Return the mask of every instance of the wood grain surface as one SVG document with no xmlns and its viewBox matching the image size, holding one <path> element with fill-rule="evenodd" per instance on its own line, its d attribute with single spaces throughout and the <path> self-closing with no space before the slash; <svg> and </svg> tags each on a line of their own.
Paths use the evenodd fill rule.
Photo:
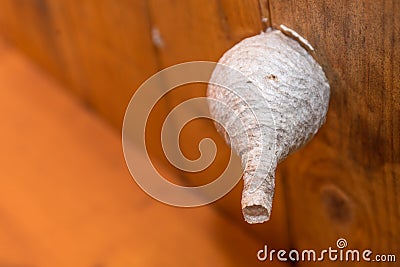
<svg viewBox="0 0 400 267">
<path fill-rule="evenodd" d="M 270 25 L 276 28 L 283 24 L 293 29 L 306 38 L 316 50 L 313 55 L 323 67 L 331 85 L 332 94 L 327 122 L 311 143 L 290 157 L 278 167 L 277 187 L 271 221 L 264 225 L 250 226 L 242 221 L 240 209 L 241 184 L 214 205 L 222 216 L 229 218 L 249 234 L 273 247 L 323 249 L 334 245 L 338 238 L 346 238 L 350 248 L 370 249 L 377 253 L 397 254 L 400 259 L 400 182 L 400 82 L 400 23 L 397 17 L 400 11 L 400 2 L 395 0 L 379 1 L 256 0 L 236 1 L 164 0 L 80 1 L 52 0 L 19 1 L 3 0 L 0 12 L 0 31 L 7 40 L 18 47 L 75 94 L 82 102 L 117 127 L 121 127 L 124 111 L 130 98 L 141 83 L 160 69 L 189 60 L 217 60 L 228 49 L 243 38 L 256 34 Z M 175 182 L 194 185 L 211 181 L 222 171 L 226 163 L 229 149 L 217 134 L 211 121 L 203 120 L 193 121 L 185 127 L 180 138 L 183 153 L 189 158 L 194 159 L 199 156 L 198 145 L 201 138 L 210 137 L 217 143 L 218 152 L 215 162 L 205 171 L 193 174 L 174 169 L 163 155 L 159 138 L 161 125 L 168 112 L 179 103 L 191 98 L 205 95 L 205 85 L 189 85 L 178 88 L 162 99 L 149 120 L 149 148 L 151 156 L 166 173 L 175 173 L 167 178 Z M 324 266 L 342 266 L 341 262 L 324 262 Z M 360 263 L 345 263 L 351 266 L 361 266 Z M 379 263 L 379 266 L 394 266 L 390 264 Z M 311 263 L 298 263 L 307 267 Z"/>
<path fill-rule="evenodd" d="M 218 213 L 210 206 L 194 209 L 181 209 L 168 206 L 153 200 L 142 191 L 134 182 L 126 168 L 120 146 L 120 139 L 115 130 L 94 114 L 77 103 L 52 77 L 48 76 L 14 50 L 0 44 L 0 120 L 1 144 L 0 167 L 0 267 L 19 266 L 80 266 L 84 267 L 104 266 L 115 267 L 140 266 L 265 266 L 256 258 L 256 253 L 264 244 Z M 142 154 L 136 153 L 137 163 L 145 159 Z M 287 266 L 275 261 L 272 266 Z"/>
<path fill-rule="evenodd" d="M 349 248 L 370 249 L 376 253 L 400 254 L 400 114 L 400 22 L 397 17 L 400 10 L 400 1 L 270 1 L 273 26 L 278 27 L 281 23 L 293 29 L 309 40 L 315 49 L 315 56 L 324 68 L 331 85 L 331 98 L 327 121 L 315 139 L 307 146 L 287 160 L 282 168 L 289 220 L 290 238 L 293 247 L 304 248 L 317 247 L 321 248 L 334 247 L 337 239 L 341 237 L 347 239 Z M 337 262 L 327 262 L 325 266 L 342 266 Z M 376 266 L 387 265 L 378 262 Z M 396 264 L 387 263 L 388 267 Z M 311 266 L 308 262 L 303 266 Z"/>
<path fill-rule="evenodd" d="M 44 1 L 4 1 L 5 7 L 0 13 L 0 23 L 4 35 L 12 42 L 24 51 L 43 67 L 62 81 L 78 95 L 83 102 L 120 129 L 125 109 L 130 98 L 142 82 L 160 69 L 179 63 L 192 60 L 216 60 L 235 43 L 246 37 L 259 33 L 264 28 L 261 20 L 260 3 L 256 1 L 131 1 L 125 0 L 116 2 L 111 0 L 93 1 Z M 167 171 L 176 173 L 176 176 L 167 176 L 170 181 L 185 185 L 195 185 L 204 184 L 217 178 L 225 168 L 230 150 L 215 130 L 212 122 L 208 120 L 196 120 L 186 126 L 180 138 L 183 152 L 188 158 L 194 159 L 199 156 L 197 148 L 201 138 L 209 137 L 215 140 L 219 152 L 213 164 L 203 172 L 193 173 L 176 170 L 163 155 L 160 137 L 162 123 L 169 112 L 178 104 L 190 98 L 205 95 L 206 85 L 193 84 L 178 88 L 167 95 L 157 104 L 148 121 L 146 139 L 151 158 Z M 217 202 L 217 207 L 230 218 L 250 231 L 261 240 L 269 240 L 270 244 L 280 247 L 288 247 L 287 228 L 283 194 L 276 194 L 274 214 L 269 224 L 250 226 L 243 222 L 240 206 L 241 183 L 228 196 Z M 21 27 L 17 14 L 24 16 L 33 21 L 28 27 Z M 162 43 L 153 42 L 154 30 L 158 30 Z M 282 190 L 278 181 L 278 193 Z"/>
</svg>

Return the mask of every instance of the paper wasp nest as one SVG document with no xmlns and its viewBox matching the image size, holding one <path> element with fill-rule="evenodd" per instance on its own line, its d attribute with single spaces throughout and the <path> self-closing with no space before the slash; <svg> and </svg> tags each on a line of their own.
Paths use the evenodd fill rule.
<svg viewBox="0 0 400 267">
<path fill-rule="evenodd" d="M 267 32 L 245 39 L 237 44 L 223 55 L 213 73 L 208 89 L 208 99 L 217 101 L 209 101 L 210 112 L 214 119 L 219 123 L 216 127 L 233 149 L 241 158 L 243 170 L 244 187 L 242 197 L 242 209 L 245 220 L 250 223 L 261 223 L 269 219 L 271 213 L 275 182 L 275 170 L 279 162 L 293 152 L 301 147 L 314 136 L 325 121 L 329 101 L 330 89 L 327 79 L 321 67 L 307 51 L 296 41 L 284 35 L 281 31 L 269 29 Z M 225 84 L 224 88 L 216 84 Z"/>
</svg>

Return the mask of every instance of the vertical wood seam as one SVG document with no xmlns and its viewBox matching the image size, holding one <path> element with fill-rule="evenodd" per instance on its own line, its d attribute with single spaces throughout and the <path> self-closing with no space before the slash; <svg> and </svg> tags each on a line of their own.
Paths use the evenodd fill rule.
<svg viewBox="0 0 400 267">
<path fill-rule="evenodd" d="M 264 31 L 268 28 L 272 27 L 272 21 L 270 5 L 270 0 L 260 0 L 258 1 L 259 7 L 261 20 L 263 31 Z"/>
</svg>

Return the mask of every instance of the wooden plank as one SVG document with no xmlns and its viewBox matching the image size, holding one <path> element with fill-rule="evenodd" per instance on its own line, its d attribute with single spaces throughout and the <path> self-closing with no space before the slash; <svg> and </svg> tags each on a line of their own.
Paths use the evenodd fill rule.
<svg viewBox="0 0 400 267">
<path fill-rule="evenodd" d="M 89 1 L 43 1 L 39 3 L 24 3 L 23 15 L 33 22 L 29 27 L 24 27 L 19 20 L 14 19 L 20 8 L 16 2 L 4 1 L 7 8 L 1 10 L 3 29 L 8 37 L 18 43 L 23 50 L 48 71 L 58 77 L 71 88 L 90 106 L 117 127 L 121 126 L 123 114 L 130 97 L 142 82 L 159 68 L 190 60 L 216 60 L 232 45 L 245 37 L 256 34 L 262 30 L 259 1 L 212 1 L 206 4 L 200 1 L 179 2 L 175 1 L 153 1 L 147 6 L 145 1 L 114 1 L 105 0 L 93 2 Z M 182 183 L 191 184 L 205 183 L 211 180 L 224 169 L 229 150 L 217 133 L 209 120 L 192 124 L 181 137 L 184 151 L 189 158 L 194 158 L 199 154 L 194 148 L 202 137 L 210 137 L 217 141 L 219 153 L 214 164 L 204 172 L 194 174 L 179 172 L 185 178 Z M 149 149 L 151 157 L 171 172 L 176 171 L 167 161 L 163 154 L 159 138 L 162 122 L 169 110 L 177 104 L 186 99 L 205 95 L 205 86 L 195 86 L 189 90 L 175 91 L 160 102 L 149 124 Z M 285 247 L 287 242 L 283 200 L 277 197 L 272 222 L 265 226 L 249 226 L 243 223 L 239 202 L 240 198 L 241 184 L 228 197 L 221 200 L 220 206 L 230 214 L 247 229 L 256 228 L 260 239 L 274 240 L 280 247 Z M 151 37 L 152 29 L 158 29 L 164 45 L 154 43 Z M 41 16 L 45 10 L 47 16 Z M 37 44 L 31 40 L 36 39 Z"/>
<path fill-rule="evenodd" d="M 143 81 L 156 72 L 158 68 L 150 33 L 146 2 L 142 1 L 122 0 L 117 3 L 111 0 L 93 1 L 21 1 L 17 2 L 4 0 L 0 12 L 0 31 L 49 72 L 80 95 L 82 99 L 117 127 L 121 126 L 125 109 L 131 96 Z M 22 22 L 21 17 L 30 22 L 28 26 Z"/>
<path fill-rule="evenodd" d="M 73 64 L 80 67 L 84 81 L 83 86 L 87 103 L 114 125 L 120 128 L 122 124 L 123 116 L 131 96 L 144 80 L 148 78 L 158 70 L 157 63 L 150 34 L 150 29 L 145 1 L 138 1 L 126 0 L 120 1 L 102 0 L 95 3 L 91 1 L 77 1 L 73 2 L 69 1 L 53 2 L 52 5 L 59 10 L 69 10 L 69 14 L 65 17 L 54 15 L 63 23 L 68 22 L 72 24 L 68 26 L 71 32 L 71 37 L 78 52 L 78 56 Z"/>
<path fill-rule="evenodd" d="M 281 23 L 293 29 L 309 40 L 315 50 L 315 56 L 325 70 L 331 85 L 331 99 L 327 122 L 315 139 L 299 152 L 289 158 L 282 169 L 287 197 L 288 213 L 291 234 L 292 246 L 298 248 L 319 248 L 336 247 L 335 242 L 338 238 L 346 238 L 350 248 L 370 249 L 376 253 L 395 253 L 399 258 L 400 236 L 399 222 L 400 218 L 400 171 L 400 125 L 400 22 L 397 15 L 400 11 L 400 1 L 270 1 L 273 26 L 278 27 Z M 330 262 L 325 266 L 342 266 L 341 262 Z M 315 266 L 308 263 L 301 263 L 302 266 Z"/>
<path fill-rule="evenodd" d="M 86 105 L 93 109 L 118 128 L 121 128 L 125 110 L 131 97 L 142 82 L 158 70 L 157 60 L 151 37 L 150 22 L 148 16 L 148 8 L 145 1 L 122 0 L 117 2 L 109 0 L 93 1 L 71 1 L 67 0 L 53 1 L 26 1 L 18 2 L 4 0 L 1 5 L 5 7 L 0 10 L 0 31 L 42 67 L 65 84 L 67 88 L 75 92 Z M 154 130 L 148 132 L 148 138 L 152 140 L 159 140 L 159 134 L 164 116 L 151 116 L 148 126 Z M 152 158 L 164 158 L 160 143 L 156 141 L 147 143 Z M 164 98 L 156 107 L 157 114 L 166 114 L 166 101 Z M 30 22 L 27 26 L 19 17 L 24 17 Z M 173 167 L 165 163 L 169 170 L 173 172 Z M 143 105 L 147 104 L 145 99 Z"/>
<path fill-rule="evenodd" d="M 2 1 L 0 11 L 0 30 L 2 34 L 8 37 L 7 39 L 23 50 L 36 62 L 42 66 L 50 73 L 62 81 L 67 82 L 67 75 L 64 68 L 65 67 L 64 54 L 59 50 L 55 41 L 55 36 L 59 35 L 60 33 L 53 23 L 52 11 L 49 7 L 46 1 Z"/>
<path fill-rule="evenodd" d="M 236 225 L 226 220 L 210 207 L 191 209 L 174 208 L 152 200 L 135 184 L 127 171 L 121 151 L 119 135 L 99 118 L 80 105 L 51 77 L 47 76 L 13 50 L 3 47 L 0 41 L 0 121 L 0 142 L 2 150 L 0 157 L 0 266 L 116 266 L 239 266 L 265 266 L 256 260 L 256 252 L 263 247 L 263 243 L 252 238 Z M 137 153 L 137 162 L 143 160 L 143 155 Z M 276 261 L 271 266 L 287 266 Z"/>
</svg>

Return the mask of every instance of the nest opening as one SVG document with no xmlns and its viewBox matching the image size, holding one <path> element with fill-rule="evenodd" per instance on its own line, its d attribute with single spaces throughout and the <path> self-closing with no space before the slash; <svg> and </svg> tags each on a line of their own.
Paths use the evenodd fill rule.
<svg viewBox="0 0 400 267">
<path fill-rule="evenodd" d="M 260 205 L 252 205 L 248 206 L 243 209 L 243 213 L 245 220 L 249 223 L 261 223 L 267 221 L 269 218 L 269 210 L 264 207 Z"/>
</svg>

